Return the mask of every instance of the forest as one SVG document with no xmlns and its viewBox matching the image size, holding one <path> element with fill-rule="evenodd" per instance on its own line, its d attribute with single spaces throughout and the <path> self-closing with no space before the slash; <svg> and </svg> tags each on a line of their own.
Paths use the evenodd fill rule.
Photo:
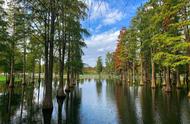
<svg viewBox="0 0 190 124">
<path fill-rule="evenodd" d="M 153 88 L 162 87 L 165 92 L 171 92 L 173 87 L 180 89 L 185 89 L 189 92 L 190 56 L 190 8 L 190 4 L 189 0 L 166 0 L 162 1 L 156 0 L 151 0 L 144 5 L 138 8 L 136 16 L 132 19 L 130 27 L 127 28 L 125 27 L 122 28 L 118 37 L 116 50 L 113 52 L 108 52 L 106 56 L 105 65 L 105 72 L 111 75 L 119 75 L 120 79 L 131 84 L 136 83 L 142 86 L 149 85 Z M 97 68 L 99 64 L 100 65 L 97 60 Z M 190 91 L 188 95 L 190 97 Z"/>
<path fill-rule="evenodd" d="M 87 27 L 83 26 L 83 21 L 89 18 L 89 6 L 87 0 L 0 0 L 0 123 L 5 124 L 25 123 L 64 124 L 93 124 L 114 123 L 118 124 L 135 123 L 190 123 L 190 102 L 188 101 L 190 97 L 190 26 L 190 0 L 148 0 L 136 9 L 136 15 L 131 18 L 129 26 L 123 25 L 116 40 L 116 49 L 113 51 L 107 51 L 105 59 L 100 56 L 97 59 L 95 68 L 90 66 L 86 67 L 86 63 L 83 58 L 84 53 L 84 49 L 88 47 L 85 39 L 93 35 Z M 97 9 L 107 0 L 100 0 Z M 175 115 L 172 113 L 179 113 Z M 108 0 L 107 2 L 112 3 Z"/>
<path fill-rule="evenodd" d="M 39 82 L 41 79 L 41 62 L 44 61 L 45 74 L 44 76 L 46 89 L 43 104 L 43 109 L 52 109 L 53 105 L 52 100 L 52 88 L 53 72 L 56 64 L 57 66 L 56 72 L 59 73 L 59 79 L 60 83 L 59 90 L 57 95 L 60 97 L 65 97 L 63 86 L 63 73 L 66 72 L 67 74 L 67 86 L 66 91 L 70 91 L 68 89 L 74 85 L 74 80 L 77 80 L 80 73 L 83 67 L 83 63 L 81 57 L 83 54 L 82 48 L 86 46 L 83 40 L 83 35 L 89 35 L 88 31 L 81 26 L 80 21 L 87 16 L 86 11 L 87 7 L 85 3 L 81 1 L 77 0 L 73 1 L 68 0 L 62 1 L 52 0 L 48 1 L 44 0 L 12 0 L 8 3 L 8 8 L 6 11 L 3 6 L 5 1 L 1 0 L 0 3 L 0 41 L 1 68 L 4 73 L 8 74 L 6 82 L 10 88 L 14 88 L 14 84 L 17 74 L 21 74 L 23 76 L 22 80 L 22 84 L 25 85 L 29 83 L 26 75 L 32 73 L 32 81 L 29 82 L 34 83 L 35 73 L 35 66 L 38 66 L 39 76 Z"/>
</svg>

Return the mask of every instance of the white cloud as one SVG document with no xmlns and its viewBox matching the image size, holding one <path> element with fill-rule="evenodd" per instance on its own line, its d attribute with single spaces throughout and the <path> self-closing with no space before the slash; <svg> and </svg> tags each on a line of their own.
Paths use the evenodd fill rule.
<svg viewBox="0 0 190 124">
<path fill-rule="evenodd" d="M 93 35 L 90 39 L 86 40 L 87 46 L 89 47 L 93 46 L 95 47 L 99 47 L 103 46 L 105 47 L 109 46 L 109 45 L 114 43 L 115 44 L 120 31 L 118 30 L 111 29 L 111 30 L 95 35 Z"/>
<path fill-rule="evenodd" d="M 112 24 L 116 23 L 117 21 L 121 21 L 124 16 L 121 11 L 117 10 L 113 11 L 112 13 L 108 13 L 105 17 L 103 21 L 103 22 L 105 25 Z"/>
<path fill-rule="evenodd" d="M 115 29 L 112 29 L 110 30 L 99 34 L 93 35 L 88 39 L 86 40 L 85 41 L 87 45 L 87 48 L 84 49 L 85 55 L 83 57 L 84 62 L 88 63 L 91 66 L 95 66 L 97 57 L 100 56 L 102 56 L 103 60 L 105 59 L 106 52 L 113 52 L 115 49 L 117 41 L 118 36 L 120 31 Z"/>
</svg>

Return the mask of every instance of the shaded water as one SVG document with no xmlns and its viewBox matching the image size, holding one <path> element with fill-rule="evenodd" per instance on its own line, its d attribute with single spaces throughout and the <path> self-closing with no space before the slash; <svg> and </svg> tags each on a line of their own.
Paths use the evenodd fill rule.
<svg viewBox="0 0 190 124">
<path fill-rule="evenodd" d="M 111 80 L 99 80 L 89 79 L 87 80 L 81 80 L 78 86 L 76 86 L 73 92 L 69 94 L 62 104 L 56 98 L 56 90 L 58 87 L 58 83 L 56 82 L 53 83 L 53 104 L 54 106 L 52 114 L 51 123 L 54 124 L 120 124 L 151 124 L 155 123 L 168 124 L 190 124 L 190 100 L 188 100 L 184 91 L 174 90 L 172 94 L 166 94 L 160 90 L 153 90 L 148 87 L 142 87 L 122 85 L 118 82 Z M 41 106 L 43 98 L 44 87 L 42 82 L 39 87 L 37 82 L 35 86 L 25 87 L 16 88 L 12 90 L 8 89 L 4 86 L 0 86 L 0 124 L 44 124 L 43 117 Z"/>
</svg>

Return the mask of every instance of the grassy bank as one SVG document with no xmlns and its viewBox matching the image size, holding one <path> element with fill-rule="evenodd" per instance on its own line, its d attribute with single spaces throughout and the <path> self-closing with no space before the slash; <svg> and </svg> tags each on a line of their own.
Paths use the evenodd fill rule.
<svg viewBox="0 0 190 124">
<path fill-rule="evenodd" d="M 0 84 L 5 84 L 6 82 L 6 77 L 4 75 L 0 75 Z M 18 79 L 16 76 L 15 80 L 15 84 L 16 82 L 20 82 L 21 80 L 22 79 Z"/>
<path fill-rule="evenodd" d="M 5 82 L 6 81 L 6 77 L 1 75 L 0 76 L 0 83 Z"/>
</svg>

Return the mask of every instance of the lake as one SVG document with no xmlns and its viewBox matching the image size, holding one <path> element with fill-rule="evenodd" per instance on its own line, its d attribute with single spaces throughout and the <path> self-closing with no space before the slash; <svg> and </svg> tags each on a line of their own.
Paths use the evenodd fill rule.
<svg viewBox="0 0 190 124">
<path fill-rule="evenodd" d="M 184 90 L 179 90 L 173 89 L 172 94 L 167 94 L 160 89 L 154 90 L 147 86 L 142 87 L 138 86 L 130 86 L 122 83 L 116 80 L 106 80 L 84 79 L 79 82 L 71 93 L 69 93 L 63 103 L 57 100 L 56 97 L 58 86 L 58 82 L 53 82 L 53 106 L 54 104 L 51 120 L 51 124 L 120 124 L 186 124 L 190 124 L 190 99 L 186 98 L 187 94 Z M 19 86 L 13 89 L 7 89 L 6 86 L 0 85 L 0 124 L 44 124 L 42 109 L 41 109 L 43 97 L 44 88 L 43 81 L 39 84 L 37 81 L 34 86 L 23 87 Z"/>
</svg>

